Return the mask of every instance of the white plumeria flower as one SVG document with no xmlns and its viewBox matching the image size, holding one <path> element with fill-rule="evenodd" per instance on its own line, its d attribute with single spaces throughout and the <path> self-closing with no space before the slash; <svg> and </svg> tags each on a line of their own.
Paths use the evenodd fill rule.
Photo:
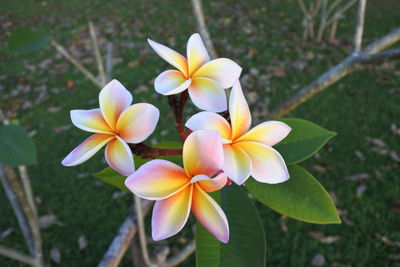
<svg viewBox="0 0 400 267">
<path fill-rule="evenodd" d="M 133 98 L 130 92 L 117 80 L 113 80 L 101 90 L 99 97 L 100 108 L 88 110 L 71 110 L 71 117 L 72 123 L 77 127 L 88 132 L 94 133 L 70 153 L 65 158 L 61 163 L 65 166 L 74 166 L 82 163 L 90 158 L 106 144 L 105 157 L 108 164 L 116 171 L 126 176 L 132 174 L 135 170 L 133 155 L 128 143 L 136 144 L 145 140 L 154 130 L 157 124 L 159 117 L 159 110 L 153 105 L 146 103 L 140 103 L 131 105 Z"/>
<path fill-rule="evenodd" d="M 150 45 L 158 55 L 178 70 L 168 70 L 161 73 L 156 79 L 154 85 L 157 92 L 163 95 L 172 95 L 180 93 L 187 89 L 192 102 L 199 108 L 207 111 L 220 112 L 227 110 L 227 103 L 224 89 L 230 88 L 239 77 L 242 69 L 238 64 L 231 60 L 226 58 L 220 58 L 211 60 L 199 34 L 195 33 L 189 38 L 187 46 L 187 59 L 179 53 L 163 45 L 148 39 Z"/>
<path fill-rule="evenodd" d="M 232 89 L 229 102 L 230 124 L 221 116 L 215 113 L 209 112 L 201 112 L 191 117 L 186 123 L 186 127 L 194 131 L 206 129 L 211 130 L 218 130 L 220 134 L 224 152 L 224 171 L 232 181 L 240 185 L 248 179 L 250 175 L 259 182 L 273 184 L 284 182 L 289 179 L 289 174 L 284 160 L 278 151 L 271 147 L 278 143 L 288 135 L 291 129 L 287 124 L 279 121 L 270 121 L 264 122 L 250 129 L 252 119 L 248 105 L 242 91 L 239 81 L 237 81 Z"/>
</svg>

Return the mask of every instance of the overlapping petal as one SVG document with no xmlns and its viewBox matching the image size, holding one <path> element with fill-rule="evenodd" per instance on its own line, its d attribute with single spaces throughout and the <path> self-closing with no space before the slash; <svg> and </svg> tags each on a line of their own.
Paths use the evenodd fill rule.
<svg viewBox="0 0 400 267">
<path fill-rule="evenodd" d="M 143 141 L 149 137 L 153 132 L 156 126 L 159 119 L 159 110 L 154 106 L 150 104 L 146 103 L 139 103 L 131 106 L 124 111 L 119 118 L 116 125 L 116 130 L 119 136 L 127 142 L 130 143 L 139 143 Z"/>
<path fill-rule="evenodd" d="M 122 112 L 130 106 L 132 102 L 132 96 L 130 92 L 118 81 L 114 79 L 105 86 L 101 91 L 99 95 L 99 102 L 102 113 L 105 120 L 111 128 L 115 130 L 115 125 L 116 127 L 117 120 Z"/>
<path fill-rule="evenodd" d="M 260 124 L 253 128 L 243 135 L 236 140 L 239 141 L 253 141 L 263 143 L 269 146 L 272 146 L 278 143 L 288 135 L 292 128 L 283 122 L 277 121 L 268 121 Z"/>
<path fill-rule="evenodd" d="M 175 164 L 165 160 L 155 159 L 144 164 L 135 172 L 125 180 L 125 185 L 135 194 L 142 198 L 152 200 L 156 200 L 168 198 L 178 192 L 190 183 L 190 178 L 188 178 L 183 168 Z"/>
<path fill-rule="evenodd" d="M 193 34 L 192 34 L 188 41 L 187 48 L 188 73 L 189 77 L 190 76 L 201 67 L 201 66 L 210 61 L 210 57 L 202 40 L 200 35 L 197 33 Z"/>
<path fill-rule="evenodd" d="M 251 176 L 258 181 L 264 183 L 274 184 L 283 182 L 289 179 L 289 173 L 287 169 L 286 165 L 281 155 L 276 150 L 271 147 L 261 143 L 255 142 L 240 142 L 236 144 L 241 147 L 249 156 L 252 162 L 252 167 Z"/>
<path fill-rule="evenodd" d="M 193 185 L 189 185 L 174 195 L 165 199 L 156 201 L 153 211 L 152 220 L 152 236 L 153 240 L 158 241 L 167 238 L 176 234 L 182 229 L 186 222 L 190 213 L 192 198 Z"/>
<path fill-rule="evenodd" d="M 108 143 L 105 152 L 105 157 L 108 165 L 116 171 L 125 176 L 128 176 L 134 172 L 135 170 L 133 155 L 127 143 L 119 137 L 117 135 L 115 139 Z"/>
<path fill-rule="evenodd" d="M 175 70 L 167 70 L 158 75 L 154 83 L 155 89 L 157 92 L 163 95 L 170 95 L 177 94 L 185 90 L 189 87 L 191 83 L 191 79 L 186 79 L 184 75 L 179 71 Z"/>
<path fill-rule="evenodd" d="M 193 78 L 198 77 L 203 77 L 208 78 L 214 80 L 223 88 L 228 88 L 232 86 L 239 77 L 241 73 L 242 69 L 238 64 L 231 60 L 226 58 L 219 58 L 211 61 L 207 63 L 201 67 L 193 74 Z"/>
<path fill-rule="evenodd" d="M 221 137 L 226 139 L 230 139 L 231 135 L 231 128 L 228 122 L 223 117 L 216 113 L 203 111 L 198 113 L 194 115 L 186 122 L 185 126 L 193 131 L 200 130 L 216 130 L 220 132 Z"/>
<path fill-rule="evenodd" d="M 206 193 L 196 184 L 193 190 L 192 211 L 196 218 L 201 224 L 205 228 L 219 240 L 224 243 L 227 243 L 229 239 L 229 228 L 227 219 L 223 211 L 217 203 Z"/>
<path fill-rule="evenodd" d="M 235 144 L 230 145 L 224 145 L 223 149 L 224 153 L 224 167 L 223 169 L 229 178 L 239 185 L 243 184 L 249 177 L 251 172 L 252 167 L 252 163 L 249 157 L 243 149 Z"/>
<path fill-rule="evenodd" d="M 89 110 L 72 110 L 70 113 L 72 123 L 77 127 L 85 131 L 96 133 L 113 134 L 113 130 L 112 130 L 104 119 L 100 109 L 93 109 Z"/>
<path fill-rule="evenodd" d="M 185 170 L 188 176 L 192 177 L 199 174 L 203 174 L 211 177 L 215 175 L 216 173 L 222 169 L 224 160 L 223 155 L 222 145 L 220 141 L 220 136 L 218 131 L 212 130 L 199 130 L 190 134 L 187 138 L 184 144 L 183 149 L 183 162 Z"/>
<path fill-rule="evenodd" d="M 186 76 L 188 72 L 188 66 L 186 58 L 179 53 L 169 48 L 168 47 L 153 41 L 151 39 L 147 39 L 149 44 L 159 56 L 183 73 Z"/>
<path fill-rule="evenodd" d="M 228 178 L 224 172 L 220 172 L 216 177 L 212 178 L 202 174 L 194 176 L 191 180 L 191 184 L 196 182 L 204 191 L 209 192 L 213 192 L 218 190 L 224 187 L 226 184 Z"/>
<path fill-rule="evenodd" d="M 85 140 L 65 157 L 61 163 L 65 166 L 74 166 L 80 164 L 84 162 L 90 158 L 105 145 L 110 141 L 115 138 L 114 136 L 105 134 L 94 134 Z"/>
<path fill-rule="evenodd" d="M 232 88 L 230 96 L 229 105 L 229 111 L 231 120 L 232 134 L 231 139 L 233 140 L 239 137 L 248 131 L 251 125 L 251 114 L 247 102 L 245 98 L 239 81 L 237 81 Z"/>
<path fill-rule="evenodd" d="M 223 88 L 218 85 L 214 80 L 206 78 L 194 78 L 191 83 L 189 87 L 189 94 L 192 101 L 198 108 L 208 111 L 219 112 L 225 111 L 227 108 L 227 102 L 225 93 Z"/>
</svg>

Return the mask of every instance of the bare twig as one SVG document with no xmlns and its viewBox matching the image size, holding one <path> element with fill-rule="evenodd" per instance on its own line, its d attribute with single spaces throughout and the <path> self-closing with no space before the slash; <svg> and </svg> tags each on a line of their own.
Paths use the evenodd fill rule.
<svg viewBox="0 0 400 267">
<path fill-rule="evenodd" d="M 370 55 L 362 55 L 358 57 L 357 62 L 359 64 L 367 64 L 378 63 L 386 61 L 396 60 L 400 59 L 400 49 L 393 49 L 379 53 Z"/>
<path fill-rule="evenodd" d="M 116 236 L 110 245 L 107 251 L 104 255 L 102 260 L 98 265 L 98 267 L 114 267 L 118 266 L 123 256 L 131 243 L 133 238 L 137 231 L 137 226 L 136 221 L 137 217 L 135 211 L 132 211 L 128 217 L 120 227 Z M 143 214 L 145 215 L 150 209 L 152 202 L 148 201 L 142 201 Z"/>
<path fill-rule="evenodd" d="M 100 80 L 100 84 L 101 84 L 103 88 L 106 84 L 106 77 L 104 69 L 103 59 L 100 53 L 99 46 L 99 44 L 95 29 L 95 28 L 92 22 L 89 22 L 89 30 L 93 46 L 94 50 L 95 57 L 98 68 Z"/>
<path fill-rule="evenodd" d="M 333 21 L 330 32 L 329 37 L 329 41 L 333 43 L 334 41 L 335 43 L 336 37 L 336 33 L 339 20 L 340 19 L 335 19 L 337 20 Z"/>
<path fill-rule="evenodd" d="M 138 143 L 140 144 L 129 144 L 130 147 L 133 154 L 138 155 L 142 158 L 156 158 L 162 156 L 182 155 L 182 149 L 171 149 L 157 148 L 151 147 L 143 143 Z"/>
<path fill-rule="evenodd" d="M 143 212 L 142 210 L 141 199 L 135 195 L 134 196 L 135 208 L 137 219 L 137 226 L 139 234 L 139 238 L 143 259 L 146 265 L 147 266 L 149 267 L 158 266 L 152 262 L 148 253 L 146 237 L 145 233 L 144 218 Z"/>
<path fill-rule="evenodd" d="M 397 59 L 398 57 L 396 49 L 386 53 L 376 54 L 396 42 L 400 40 L 400 28 L 398 28 L 366 47 L 360 54 L 362 56 L 351 55 L 329 70 L 305 87 L 302 88 L 298 93 L 291 97 L 269 115 L 272 118 L 278 118 L 283 116 L 290 112 L 316 94 L 322 91 L 355 69 L 359 65 L 380 62 L 387 60 Z M 364 57 L 370 55 L 372 57 Z"/>
<path fill-rule="evenodd" d="M 21 179 L 25 194 L 27 199 L 36 218 L 37 219 L 38 219 L 38 215 L 36 206 L 34 200 L 33 191 L 32 193 L 32 188 L 28 172 L 26 166 L 18 166 L 19 174 Z"/>
<path fill-rule="evenodd" d="M 191 240 L 189 244 L 188 244 L 177 254 L 173 257 L 165 261 L 165 263 L 160 266 L 164 267 L 171 267 L 176 266 L 182 262 L 194 252 L 196 247 L 196 242 L 194 238 L 193 240 Z"/>
<path fill-rule="evenodd" d="M 325 26 L 327 27 L 336 20 L 340 18 L 340 16 L 344 13 L 355 4 L 357 0 L 352 0 L 348 2 L 343 6 L 343 7 L 336 11 L 332 17 L 327 21 Z"/>
<path fill-rule="evenodd" d="M 58 43 L 53 39 L 50 42 L 52 46 L 72 64 L 79 70 L 91 81 L 97 86 L 100 88 L 104 87 L 100 84 L 102 83 L 98 81 L 93 74 L 89 71 L 81 64 L 75 59 Z"/>
<path fill-rule="evenodd" d="M 366 0 L 359 0 L 356 16 L 356 23 L 354 41 L 354 46 L 353 53 L 359 53 L 361 49 L 362 41 L 362 37 L 364 29 L 365 7 L 366 9 Z"/>
<path fill-rule="evenodd" d="M 0 255 L 2 255 L 11 258 L 20 262 L 34 266 L 36 265 L 36 263 L 35 259 L 30 256 L 26 255 L 15 250 L 4 246 L 0 245 Z"/>
<path fill-rule="evenodd" d="M 20 227 L 28 248 L 30 254 L 33 256 L 35 255 L 35 247 L 31 231 L 29 227 L 29 225 L 24 215 L 17 197 L 12 188 L 7 178 L 2 165 L 0 165 L 0 179 L 4 189 L 7 197 L 9 200 Z"/>
<path fill-rule="evenodd" d="M 207 49 L 211 55 L 212 58 L 217 58 L 217 53 L 215 49 L 208 30 L 205 22 L 204 15 L 202 7 L 201 0 L 191 0 L 194 12 L 199 30 L 204 42 Z"/>
<path fill-rule="evenodd" d="M 18 180 L 17 175 L 13 169 L 7 166 L 2 167 L 11 187 L 15 193 L 27 220 L 28 224 L 30 228 L 34 244 L 35 252 L 34 256 L 37 262 L 37 266 L 44 266 L 43 260 L 42 243 L 41 237 L 40 230 L 37 218 L 34 213 L 28 201 L 25 196 L 23 188 Z"/>
<path fill-rule="evenodd" d="M 112 42 L 108 42 L 107 45 L 106 63 L 106 82 L 112 81 L 111 80 L 112 71 L 113 63 L 113 44 Z"/>
<path fill-rule="evenodd" d="M 324 31 L 326 26 L 327 16 L 328 0 L 322 0 L 321 12 L 321 16 L 320 23 L 317 35 L 316 42 L 318 43 L 322 41 Z"/>
<path fill-rule="evenodd" d="M 331 4 L 328 8 L 326 15 L 328 18 L 334 10 L 342 1 L 343 0 L 337 0 Z"/>
</svg>

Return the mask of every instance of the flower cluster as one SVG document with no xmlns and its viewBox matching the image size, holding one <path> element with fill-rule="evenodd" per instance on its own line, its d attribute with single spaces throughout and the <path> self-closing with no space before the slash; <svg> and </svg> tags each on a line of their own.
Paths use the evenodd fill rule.
<svg viewBox="0 0 400 267">
<path fill-rule="evenodd" d="M 89 110 L 71 110 L 71 120 L 76 127 L 94 134 L 72 151 L 61 163 L 66 166 L 72 166 L 85 162 L 106 144 L 105 157 L 110 167 L 127 177 L 125 184 L 133 193 L 142 198 L 156 201 L 153 211 L 152 222 L 152 236 L 154 240 L 161 240 L 176 234 L 184 227 L 191 211 L 199 222 L 220 241 L 226 243 L 229 239 L 229 228 L 227 218 L 220 206 L 208 193 L 221 189 L 232 181 L 241 186 L 251 176 L 259 182 L 273 184 L 283 182 L 290 178 L 284 161 L 280 154 L 272 147 L 286 137 L 292 129 L 284 123 L 277 121 L 268 121 L 251 128 L 251 114 L 239 81 L 241 67 L 230 59 L 222 58 L 211 60 L 199 34 L 192 34 L 187 45 L 187 58 L 167 47 L 148 39 L 149 43 L 158 55 L 177 69 L 164 71 L 155 79 L 154 86 L 157 92 L 164 95 L 173 95 L 187 91 L 193 104 L 204 111 L 197 113 L 186 122 L 185 126 L 192 131 L 184 142 L 182 154 L 183 168 L 167 160 L 155 159 L 142 165 L 135 171 L 134 161 L 131 146 L 143 142 L 154 130 L 159 118 L 159 110 L 152 105 L 145 103 L 132 104 L 132 96 L 119 81 L 113 80 L 102 89 L 99 96 L 100 108 Z M 229 105 L 229 120 L 216 113 L 226 111 Z M 224 90 L 232 87 L 228 104 Z"/>
</svg>

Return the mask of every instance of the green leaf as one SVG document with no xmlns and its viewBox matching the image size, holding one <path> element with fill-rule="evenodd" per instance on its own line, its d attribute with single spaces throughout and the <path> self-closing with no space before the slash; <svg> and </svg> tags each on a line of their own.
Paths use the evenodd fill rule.
<svg viewBox="0 0 400 267">
<path fill-rule="evenodd" d="M 30 29 L 26 28 L 21 28 L 12 32 L 8 40 L 8 49 L 10 53 L 22 53 L 31 52 L 42 48 L 48 44 L 50 38 L 42 33 L 34 31 Z"/>
<path fill-rule="evenodd" d="M 304 120 L 296 118 L 281 118 L 280 121 L 284 122 L 289 125 L 292 129 L 288 136 L 275 146 L 273 147 L 278 150 L 284 159 L 287 165 L 295 164 L 303 161 L 310 157 L 322 148 L 326 143 L 329 140 L 336 135 L 336 133 L 325 129 L 311 122 Z"/>
<path fill-rule="evenodd" d="M 120 174 L 111 168 L 109 167 L 108 167 L 103 170 L 97 173 L 93 174 L 94 176 L 102 181 L 111 185 L 119 189 L 130 192 L 128 188 L 125 186 L 124 182 L 126 178 L 126 177 Z"/>
<path fill-rule="evenodd" d="M 341 223 L 335 206 L 327 191 L 322 186 L 310 173 L 300 166 L 289 166 L 290 179 L 284 183 L 276 184 L 270 184 L 260 183 L 251 178 L 246 184 L 246 188 L 254 197 L 267 206 L 276 211 L 284 215 L 306 222 L 320 224 L 324 224 Z"/>
<path fill-rule="evenodd" d="M 92 175 L 104 182 L 109 184 L 119 189 L 130 192 L 128 188 L 124 184 L 126 177 L 120 174 L 111 168 L 107 167 L 101 171 Z M 162 148 L 181 148 L 183 143 L 177 142 L 169 141 L 165 141 L 155 145 L 155 147 Z M 182 156 L 180 155 L 178 156 L 168 156 L 158 157 L 161 159 L 165 159 L 174 162 L 174 163 L 182 165 Z M 143 159 L 135 154 L 134 156 L 135 168 L 138 169 L 141 165 L 153 159 Z"/>
<path fill-rule="evenodd" d="M 217 267 L 222 266 L 237 267 L 245 266 L 264 267 L 266 264 L 266 247 L 265 232 L 256 208 L 243 189 L 233 184 L 232 186 L 226 187 L 221 191 L 212 193 L 213 198 L 221 203 L 222 208 L 227 216 L 230 230 L 230 241 L 226 244 L 221 243 L 198 223 L 196 226 L 196 263 L 197 267 Z"/>
<path fill-rule="evenodd" d="M 37 164 L 36 150 L 33 142 L 30 138 L 28 134 L 25 129 L 20 126 L 16 125 L 6 125 L 0 127 L 0 163 L 14 167 L 21 165 L 30 165 Z"/>
</svg>

